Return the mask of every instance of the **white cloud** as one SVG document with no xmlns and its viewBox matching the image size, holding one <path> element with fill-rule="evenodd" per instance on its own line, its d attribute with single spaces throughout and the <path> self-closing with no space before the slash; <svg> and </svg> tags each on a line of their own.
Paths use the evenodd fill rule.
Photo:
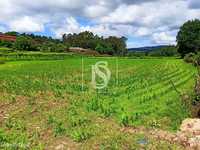
<svg viewBox="0 0 200 150">
<path fill-rule="evenodd" d="M 39 32 L 44 30 L 46 24 L 48 24 L 52 31 L 55 33 L 56 37 L 60 37 L 61 34 L 66 33 L 80 32 L 86 30 L 92 31 L 97 34 L 107 36 L 111 35 L 132 37 L 140 39 L 143 38 L 148 39 L 154 43 L 165 43 L 169 42 L 169 44 L 175 42 L 175 39 L 178 28 L 186 21 L 190 19 L 199 18 L 200 20 L 200 5 L 199 0 L 91 0 L 93 1 L 85 0 L 36 0 L 32 1 L 22 0 L 0 0 L 0 24 L 4 24 L 8 26 L 2 30 L 15 30 L 21 32 Z"/>
<path fill-rule="evenodd" d="M 93 6 L 86 7 L 84 11 L 85 15 L 92 18 L 100 17 L 107 14 L 109 11 L 110 10 L 106 7 L 97 5 L 93 5 Z"/>
<path fill-rule="evenodd" d="M 141 36 L 147 36 L 151 34 L 152 34 L 152 33 L 151 29 L 149 29 L 145 27 L 140 27 L 142 28 L 138 28 L 137 32 L 136 30 L 136 35 Z"/>
<path fill-rule="evenodd" d="M 157 44 L 176 44 L 175 40 L 176 42 L 176 40 L 175 36 L 170 33 L 166 32 L 160 32 L 162 33 L 157 33 L 153 34 L 153 41 Z"/>
<path fill-rule="evenodd" d="M 110 35 L 117 36 L 121 36 L 124 34 L 120 34 L 120 33 L 116 28 L 112 28 L 110 25 L 106 24 L 100 24 L 92 26 L 84 26 L 78 23 L 76 19 L 72 17 L 70 17 L 66 19 L 66 20 L 63 24 L 63 25 L 59 27 L 55 27 L 53 30 L 57 38 L 61 38 L 64 33 L 68 34 L 71 33 L 79 33 L 85 31 L 90 31 L 94 33 L 94 34 L 98 34 L 100 36 L 112 36 Z"/>
<path fill-rule="evenodd" d="M 174 44 L 176 40 L 176 36 L 177 30 L 184 22 L 190 19 L 196 18 L 200 18 L 200 9 L 196 10 L 194 10 L 188 9 L 187 1 L 183 0 L 171 1 L 173 0 L 168 0 L 162 1 L 164 0 L 156 1 L 150 1 L 147 3 L 142 3 L 139 5 L 122 5 L 119 7 L 113 12 L 101 18 L 101 22 L 105 23 L 116 24 L 127 24 L 131 25 L 137 29 L 137 30 L 134 34 L 134 36 L 142 37 L 144 36 L 148 36 L 150 40 L 154 43 L 161 44 Z M 173 35 L 168 33 L 173 32 Z M 133 35 L 133 33 L 132 32 L 129 36 Z"/>
<path fill-rule="evenodd" d="M 39 20 L 34 20 L 36 19 L 26 16 L 17 20 L 11 21 L 9 24 L 9 28 L 14 31 L 21 32 L 42 32 L 44 29 L 44 27 Z"/>
<path fill-rule="evenodd" d="M 75 33 L 79 33 L 80 31 L 80 26 L 78 22 L 72 17 L 68 17 L 70 18 L 67 18 L 65 22 L 61 27 L 57 27 L 54 29 L 53 30 L 53 31 L 55 34 L 57 38 L 61 38 L 63 34 Z"/>
<path fill-rule="evenodd" d="M 124 24 L 131 23 L 134 25 L 152 27 L 156 27 L 167 23 L 168 24 L 175 24 L 179 23 L 180 20 L 181 22 L 187 18 L 188 9 L 187 8 L 186 2 L 180 0 L 169 3 L 169 0 L 165 1 L 162 1 L 162 3 L 159 1 L 154 2 L 144 3 L 140 5 L 121 5 L 114 11 L 106 16 L 105 16 L 101 18 L 101 22 L 108 23 L 122 23 Z"/>
</svg>

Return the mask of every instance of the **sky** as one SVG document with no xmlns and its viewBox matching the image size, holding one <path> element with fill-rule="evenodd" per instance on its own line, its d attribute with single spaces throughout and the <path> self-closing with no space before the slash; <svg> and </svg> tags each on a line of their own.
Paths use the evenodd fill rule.
<svg viewBox="0 0 200 150">
<path fill-rule="evenodd" d="M 0 0 L 0 32 L 13 31 L 31 33 L 50 36 L 57 38 L 61 38 L 63 33 L 78 33 L 87 30 L 104 37 L 113 36 L 125 36 L 128 38 L 127 45 L 129 47 L 136 47 L 160 45 L 176 44 L 176 36 L 181 25 L 185 22 L 192 19 L 200 19 L 200 0 L 35 0 L 31 1 L 27 0 Z"/>
</svg>

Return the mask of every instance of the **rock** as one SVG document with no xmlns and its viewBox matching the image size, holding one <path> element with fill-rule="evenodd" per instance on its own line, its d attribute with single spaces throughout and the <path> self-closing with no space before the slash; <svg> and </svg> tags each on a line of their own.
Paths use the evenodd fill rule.
<svg viewBox="0 0 200 150">
<path fill-rule="evenodd" d="M 195 148 L 200 148 L 200 136 L 197 136 L 189 139 L 189 143 L 190 147 Z"/>
<path fill-rule="evenodd" d="M 54 149 L 59 150 L 64 150 L 64 146 L 65 145 L 61 144 L 55 147 L 57 148 Z"/>
<path fill-rule="evenodd" d="M 181 126 L 180 129 L 180 133 L 178 135 L 181 140 L 181 141 L 185 146 L 189 146 L 189 149 L 200 149 L 200 119 L 187 119 L 183 121 Z M 182 132 L 182 137 L 181 135 Z M 185 139 L 184 137 L 185 135 Z"/>
<path fill-rule="evenodd" d="M 181 127 L 180 128 L 181 132 L 187 135 L 191 135 L 193 136 L 200 135 L 200 119 L 185 119 L 182 123 Z"/>
</svg>

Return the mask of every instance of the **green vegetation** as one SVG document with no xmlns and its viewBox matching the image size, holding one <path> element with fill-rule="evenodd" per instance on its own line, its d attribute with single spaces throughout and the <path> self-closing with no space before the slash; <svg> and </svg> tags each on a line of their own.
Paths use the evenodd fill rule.
<svg viewBox="0 0 200 150">
<path fill-rule="evenodd" d="M 54 61 L 26 61 L 10 62 L 0 65 L 0 99 L 1 103 L 0 136 L 0 141 L 1 145 L 12 144 L 24 150 L 27 146 L 31 149 L 50 149 L 50 146 L 56 147 L 63 142 L 67 142 L 67 145 L 79 146 L 83 149 L 93 149 L 96 147 L 102 149 L 140 149 L 144 146 L 137 142 L 143 139 L 148 139 L 148 143 L 144 147 L 159 149 L 181 149 L 179 146 L 170 144 L 162 141 L 158 142 L 146 135 L 138 134 L 131 135 L 120 130 L 123 126 L 144 126 L 148 128 L 158 128 L 173 131 L 177 130 L 180 124 L 183 119 L 190 116 L 190 110 L 182 102 L 180 98 L 181 96 L 179 92 L 183 93 L 188 91 L 192 92 L 195 80 L 196 70 L 192 65 L 184 63 L 181 59 L 147 59 L 105 58 L 90 58 L 84 57 L 84 79 L 82 88 L 82 71 L 81 66 L 82 59 L 78 57 L 74 58 L 70 57 L 64 60 Z M 106 89 L 99 91 L 92 89 L 90 84 L 91 80 L 91 65 L 102 60 L 107 61 L 112 74 L 111 81 Z M 119 74 L 118 78 L 116 78 L 116 59 L 118 62 Z"/>
<path fill-rule="evenodd" d="M 32 34 L 18 34 L 17 39 L 15 43 L 13 43 L 13 49 L 15 50 L 22 51 L 20 50 L 30 51 L 34 51 L 51 52 L 67 52 L 69 48 L 69 46 L 68 45 L 63 43 L 62 41 L 57 39 L 53 39 L 50 37 L 40 36 Z"/>
<path fill-rule="evenodd" d="M 126 55 L 129 57 L 143 58 L 158 57 L 179 57 L 179 53 L 177 52 L 177 48 L 174 46 L 166 46 L 164 47 L 163 45 L 163 47 L 150 50 L 146 51 L 131 51 Z"/>
<path fill-rule="evenodd" d="M 97 51 L 101 54 L 120 55 L 125 55 L 127 51 L 126 50 L 126 40 L 128 40 L 124 37 L 119 38 L 117 37 L 111 36 L 107 38 L 99 37 L 98 35 L 94 35 L 93 33 L 88 31 L 82 32 L 78 34 L 67 34 L 69 35 L 64 34 L 62 40 L 60 39 L 53 39 L 52 37 L 40 36 L 41 35 L 28 34 L 24 33 L 22 34 L 12 31 L 14 32 L 9 32 L 5 33 L 5 35 L 16 36 L 16 40 L 17 41 L 13 42 L 2 40 L 0 40 L 0 47 L 5 47 L 12 48 L 12 50 L 23 51 L 30 51 L 51 52 L 55 52 L 59 53 L 68 52 L 69 48 L 72 47 L 78 47 L 92 50 Z"/>
<path fill-rule="evenodd" d="M 185 23 L 184 24 L 180 29 L 180 30 L 177 36 L 178 50 L 178 51 L 181 55 L 183 58 L 186 54 L 191 53 L 197 53 L 200 49 L 200 20 L 196 20 L 198 19 L 190 21 L 189 21 Z"/>
<path fill-rule="evenodd" d="M 162 57 L 160 56 L 167 57 L 172 57 L 179 56 L 178 51 L 177 53 L 177 48 L 174 46 L 168 46 L 158 49 L 155 50 L 148 53 L 149 56 L 155 56 L 160 57 L 158 56 Z"/>
<path fill-rule="evenodd" d="M 0 40 L 0 47 L 12 48 L 13 44 L 13 43 L 8 41 Z"/>
<path fill-rule="evenodd" d="M 86 31 L 78 34 L 67 34 L 69 35 L 64 34 L 63 37 L 63 42 L 68 44 L 73 47 L 80 47 L 82 48 L 95 50 L 102 54 L 119 55 L 125 55 L 127 51 L 126 47 L 126 43 L 127 39 L 124 37 L 119 38 L 117 37 L 111 36 L 107 38 L 100 37 L 97 35 L 95 35 L 91 32 Z"/>
<path fill-rule="evenodd" d="M 23 51 L 25 52 L 16 52 L 4 54 L 0 54 L 1 58 L 6 61 L 10 61 L 25 60 L 63 60 L 70 57 L 79 57 L 79 56 L 72 53 L 51 53 L 35 52 L 27 52 Z"/>
<path fill-rule="evenodd" d="M 29 149 L 41 150 L 46 149 L 99 149 L 105 150 L 116 149 L 182 149 L 181 145 L 172 144 L 162 140 L 158 141 L 154 136 L 144 132 L 137 132 L 134 134 L 125 131 L 131 127 L 136 127 L 131 129 L 139 130 L 144 127 L 147 130 L 159 129 L 173 132 L 178 130 L 182 121 L 186 118 L 193 116 L 192 104 L 198 106 L 200 99 L 200 77 L 196 78 L 198 74 L 196 66 L 200 65 L 199 42 L 199 33 L 200 29 L 198 19 L 184 24 L 177 37 L 178 47 L 173 46 L 161 47 L 155 50 L 146 52 L 137 52 L 127 53 L 125 36 L 120 38 L 111 36 L 107 38 L 100 37 L 88 31 L 77 34 L 64 34 L 62 40 L 54 39 L 50 37 L 41 36 L 30 34 L 20 34 L 16 32 L 7 32 L 6 35 L 17 36 L 16 42 L 12 42 L 0 41 L 0 133 L 0 149 L 4 149 L 9 150 L 18 149 L 22 150 Z M 92 76 L 90 67 L 100 61 L 106 61 L 110 70 L 112 75 L 108 85 L 105 89 L 101 90 L 93 89 L 91 83 Z M 126 58 L 120 57 L 85 57 L 68 52 L 69 47 L 78 47 L 95 50 L 102 54 L 107 54 L 119 56 L 131 56 Z M 178 51 L 183 58 L 184 55 L 184 60 L 174 58 L 179 56 Z M 144 58 L 155 58 L 153 59 L 142 59 Z M 199 109 L 196 114 L 200 113 Z"/>
</svg>

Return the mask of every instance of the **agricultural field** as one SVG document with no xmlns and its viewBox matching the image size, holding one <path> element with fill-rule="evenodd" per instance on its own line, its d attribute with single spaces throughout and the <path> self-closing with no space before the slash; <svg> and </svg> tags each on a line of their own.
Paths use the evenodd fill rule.
<svg viewBox="0 0 200 150">
<path fill-rule="evenodd" d="M 191 115 L 189 109 L 182 103 L 181 96 L 183 93 L 192 92 L 194 85 L 197 72 L 195 67 L 190 64 L 183 63 L 183 60 L 171 58 L 159 59 L 147 59 L 111 58 L 69 57 L 63 60 L 35 61 L 11 61 L 4 64 L 0 64 L 0 146 L 4 149 L 36 149 L 34 150 L 42 149 L 81 149 L 136 149 L 143 148 L 144 143 L 147 149 L 181 149 L 181 145 L 174 145 L 164 141 L 159 141 L 149 138 L 142 134 L 131 134 L 122 132 L 121 128 L 129 126 L 134 127 L 156 128 L 173 132 L 177 131 L 182 121 Z M 100 61 L 106 61 L 111 72 L 111 77 L 108 86 L 102 90 L 95 90 L 91 85 L 91 66 Z M 148 138 L 148 143 L 142 140 Z"/>
</svg>

